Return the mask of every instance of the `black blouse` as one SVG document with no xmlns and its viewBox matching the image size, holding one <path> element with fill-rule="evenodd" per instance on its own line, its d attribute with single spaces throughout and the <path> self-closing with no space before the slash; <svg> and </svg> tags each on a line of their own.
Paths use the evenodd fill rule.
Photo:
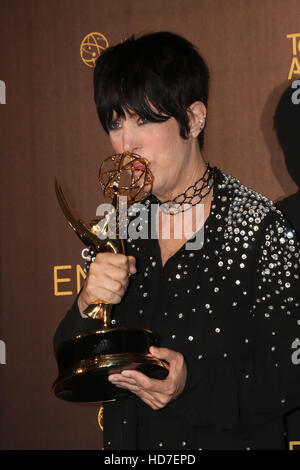
<svg viewBox="0 0 300 470">
<path fill-rule="evenodd" d="M 204 226 L 202 249 L 182 246 L 162 267 L 158 239 L 128 239 L 126 252 L 137 259 L 137 273 L 131 277 L 128 290 L 121 303 L 114 308 L 113 326 L 144 327 L 160 334 L 161 346 L 179 351 L 184 355 L 188 370 L 188 378 L 183 393 L 161 410 L 153 410 L 134 395 L 104 406 L 104 449 L 208 450 L 229 449 L 286 449 L 284 415 L 300 406 L 300 313 L 299 244 L 295 232 L 271 201 L 240 184 L 238 180 L 216 170 L 216 180 L 210 214 Z M 95 320 L 81 318 L 76 301 L 55 333 L 54 346 L 77 334 L 98 328 Z M 152 195 L 145 203 L 138 230 L 144 234 L 149 224 L 150 209 L 156 201 Z"/>
</svg>

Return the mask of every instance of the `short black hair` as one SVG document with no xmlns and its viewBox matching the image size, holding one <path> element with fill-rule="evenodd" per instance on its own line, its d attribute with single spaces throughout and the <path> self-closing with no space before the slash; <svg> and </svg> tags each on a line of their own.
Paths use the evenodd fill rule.
<svg viewBox="0 0 300 470">
<path fill-rule="evenodd" d="M 201 101 L 207 107 L 209 82 L 209 72 L 206 64 L 194 46 L 183 37 L 169 32 L 158 32 L 145 35 L 136 39 L 134 35 L 122 42 L 105 50 L 97 60 L 94 72 L 94 97 L 99 118 L 107 134 L 115 112 L 117 117 L 124 116 L 124 111 L 134 112 L 138 115 L 152 122 L 162 122 L 174 116 L 179 125 L 181 138 L 188 138 L 189 130 L 188 108 L 194 101 Z M 203 130 L 198 137 L 200 148 L 203 148 Z"/>
</svg>

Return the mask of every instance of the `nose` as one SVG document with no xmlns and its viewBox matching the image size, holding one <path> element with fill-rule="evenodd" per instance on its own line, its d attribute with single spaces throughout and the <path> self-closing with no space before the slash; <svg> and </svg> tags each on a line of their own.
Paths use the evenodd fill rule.
<svg viewBox="0 0 300 470">
<path fill-rule="evenodd" d="M 123 147 L 122 151 L 125 152 L 137 153 L 140 149 L 141 148 L 141 144 L 139 140 L 137 129 L 130 125 L 125 125 L 123 126 L 122 135 L 122 147 Z"/>
</svg>

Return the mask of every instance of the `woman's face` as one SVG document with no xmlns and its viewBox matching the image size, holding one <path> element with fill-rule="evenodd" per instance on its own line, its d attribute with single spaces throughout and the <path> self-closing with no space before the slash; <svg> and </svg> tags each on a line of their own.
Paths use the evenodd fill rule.
<svg viewBox="0 0 300 470">
<path fill-rule="evenodd" d="M 115 153 L 131 152 L 139 155 L 147 159 L 154 179 L 152 192 L 161 199 L 167 199 L 178 194 L 177 190 L 183 177 L 184 172 L 190 163 L 192 148 L 192 139 L 183 139 L 180 135 L 179 126 L 176 120 L 172 117 L 168 120 L 164 122 L 151 122 L 147 121 L 135 114 L 125 113 L 125 117 L 116 118 L 112 123 L 109 130 L 109 135 L 111 143 Z"/>
</svg>

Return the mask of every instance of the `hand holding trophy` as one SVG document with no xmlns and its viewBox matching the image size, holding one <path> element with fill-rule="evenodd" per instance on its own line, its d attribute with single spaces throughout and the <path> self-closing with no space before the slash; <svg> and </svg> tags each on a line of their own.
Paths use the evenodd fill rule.
<svg viewBox="0 0 300 470">
<path fill-rule="evenodd" d="M 138 328 L 113 328 L 111 324 L 113 305 L 96 298 L 82 313 L 95 320 L 101 320 L 102 328 L 85 334 L 80 334 L 59 346 L 55 351 L 59 374 L 52 388 L 57 397 L 68 401 L 87 402 L 99 402 L 112 401 L 130 393 L 124 389 L 118 388 L 107 380 L 109 374 L 118 373 L 126 369 L 137 369 L 151 377 L 165 378 L 168 373 L 168 368 L 166 363 L 156 358 L 149 353 L 149 346 L 159 346 L 159 336 L 149 330 Z M 147 160 L 135 154 L 129 153 L 122 153 L 110 157 L 103 161 L 100 168 L 99 177 L 104 194 L 112 199 L 111 209 L 101 221 L 93 221 L 88 225 L 73 216 L 64 197 L 61 189 L 55 180 L 56 193 L 60 206 L 70 225 L 84 244 L 96 253 L 102 252 L 125 253 L 123 240 L 120 236 L 120 231 L 126 229 L 127 211 L 124 219 L 124 211 L 120 211 L 120 204 L 125 201 L 127 206 L 146 198 L 151 192 L 153 179 Z"/>
</svg>

